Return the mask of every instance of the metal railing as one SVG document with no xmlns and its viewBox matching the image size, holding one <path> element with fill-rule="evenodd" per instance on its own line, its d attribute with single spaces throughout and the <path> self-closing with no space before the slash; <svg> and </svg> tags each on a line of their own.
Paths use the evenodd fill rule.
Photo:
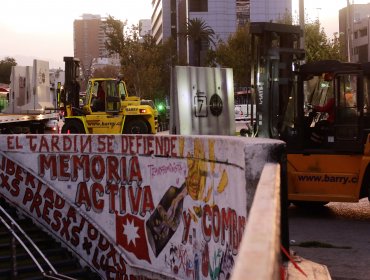
<svg viewBox="0 0 370 280">
<path fill-rule="evenodd" d="M 12 217 L 8 214 L 4 208 L 0 206 L 0 221 L 7 229 L 11 235 L 11 240 L 12 278 L 16 279 L 18 275 L 17 269 L 16 256 L 16 240 L 21 245 L 30 257 L 37 267 L 45 279 L 68 280 L 75 280 L 75 279 L 62 274 L 59 274 L 50 262 L 42 252 L 27 234 L 23 230 Z M 47 269 L 45 270 L 41 263 L 37 258 L 36 254 L 32 253 L 30 247 L 32 247 L 40 258 L 44 264 Z M 29 241 L 29 248 L 25 243 L 24 240 Z"/>
</svg>

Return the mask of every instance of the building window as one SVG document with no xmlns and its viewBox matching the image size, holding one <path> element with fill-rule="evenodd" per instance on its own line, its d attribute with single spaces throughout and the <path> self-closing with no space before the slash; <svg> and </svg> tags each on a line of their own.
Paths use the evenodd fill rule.
<svg viewBox="0 0 370 280">
<path fill-rule="evenodd" d="M 368 58 L 368 46 L 367 44 L 365 45 L 359 46 L 358 49 L 358 62 L 362 62 L 363 63 L 369 61 L 367 60 Z"/>
<path fill-rule="evenodd" d="M 208 0 L 190 0 L 189 3 L 189 11 L 192 12 L 208 12 Z"/>
<path fill-rule="evenodd" d="M 359 30 L 360 36 L 360 37 L 364 37 L 367 36 L 367 28 L 363 28 L 365 29 L 361 29 Z"/>
</svg>

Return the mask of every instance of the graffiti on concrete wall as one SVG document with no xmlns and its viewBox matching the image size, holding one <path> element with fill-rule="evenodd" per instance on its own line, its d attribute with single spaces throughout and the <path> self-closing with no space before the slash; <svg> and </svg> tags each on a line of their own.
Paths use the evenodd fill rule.
<svg viewBox="0 0 370 280">
<path fill-rule="evenodd" d="M 202 137 L 118 135 L 8 135 L 1 144 L 0 175 L 1 184 L 0 191 L 8 200 L 17 205 L 40 223 L 90 265 L 105 279 L 130 279 L 136 276 L 152 277 L 156 273 L 181 279 L 227 279 L 230 275 L 246 223 L 246 201 L 244 161 L 243 152 L 223 138 Z"/>
</svg>

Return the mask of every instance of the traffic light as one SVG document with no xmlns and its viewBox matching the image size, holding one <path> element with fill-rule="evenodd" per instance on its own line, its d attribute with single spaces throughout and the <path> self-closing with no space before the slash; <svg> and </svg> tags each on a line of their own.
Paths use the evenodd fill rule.
<svg viewBox="0 0 370 280">
<path fill-rule="evenodd" d="M 163 114 L 164 113 L 166 108 L 165 107 L 163 103 L 159 103 L 158 105 L 157 103 L 157 109 L 160 114 Z"/>
</svg>

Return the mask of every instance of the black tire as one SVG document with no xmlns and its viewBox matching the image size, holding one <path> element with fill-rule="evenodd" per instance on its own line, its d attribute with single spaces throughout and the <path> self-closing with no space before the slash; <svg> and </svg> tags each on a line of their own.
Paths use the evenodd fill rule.
<svg viewBox="0 0 370 280">
<path fill-rule="evenodd" d="M 330 202 L 326 201 L 291 201 L 291 203 L 298 207 L 303 208 L 319 208 L 324 206 Z"/>
<path fill-rule="evenodd" d="M 249 131 L 247 129 L 243 128 L 240 130 L 240 136 L 247 137 L 248 137 Z"/>
<path fill-rule="evenodd" d="M 43 123 L 39 123 L 41 124 L 34 124 L 30 126 L 30 133 L 33 134 L 45 134 L 45 124 Z"/>
<path fill-rule="evenodd" d="M 3 127 L 1 130 L 1 134 L 16 134 L 16 130 L 15 132 L 14 128 L 7 126 Z"/>
<path fill-rule="evenodd" d="M 359 195 L 359 199 L 361 199 L 367 197 L 369 202 L 370 200 L 370 165 L 368 165 L 364 174 L 363 179 L 361 185 L 361 187 Z"/>
<path fill-rule="evenodd" d="M 85 130 L 83 124 L 78 120 L 73 120 L 75 119 L 70 120 L 66 119 L 66 121 L 62 128 L 61 133 L 64 134 L 85 134 Z"/>
<path fill-rule="evenodd" d="M 124 125 L 123 133 L 126 134 L 148 134 L 149 132 L 148 126 L 146 124 L 144 120 L 139 119 L 137 120 L 132 120 L 128 122 L 128 123 Z"/>
<path fill-rule="evenodd" d="M 84 116 L 86 115 L 84 111 L 83 110 L 79 108 L 73 107 L 72 110 L 74 116 Z"/>
<path fill-rule="evenodd" d="M 39 124 L 38 129 L 38 133 L 41 134 L 45 134 L 45 125 L 46 124 L 43 123 Z"/>
</svg>

